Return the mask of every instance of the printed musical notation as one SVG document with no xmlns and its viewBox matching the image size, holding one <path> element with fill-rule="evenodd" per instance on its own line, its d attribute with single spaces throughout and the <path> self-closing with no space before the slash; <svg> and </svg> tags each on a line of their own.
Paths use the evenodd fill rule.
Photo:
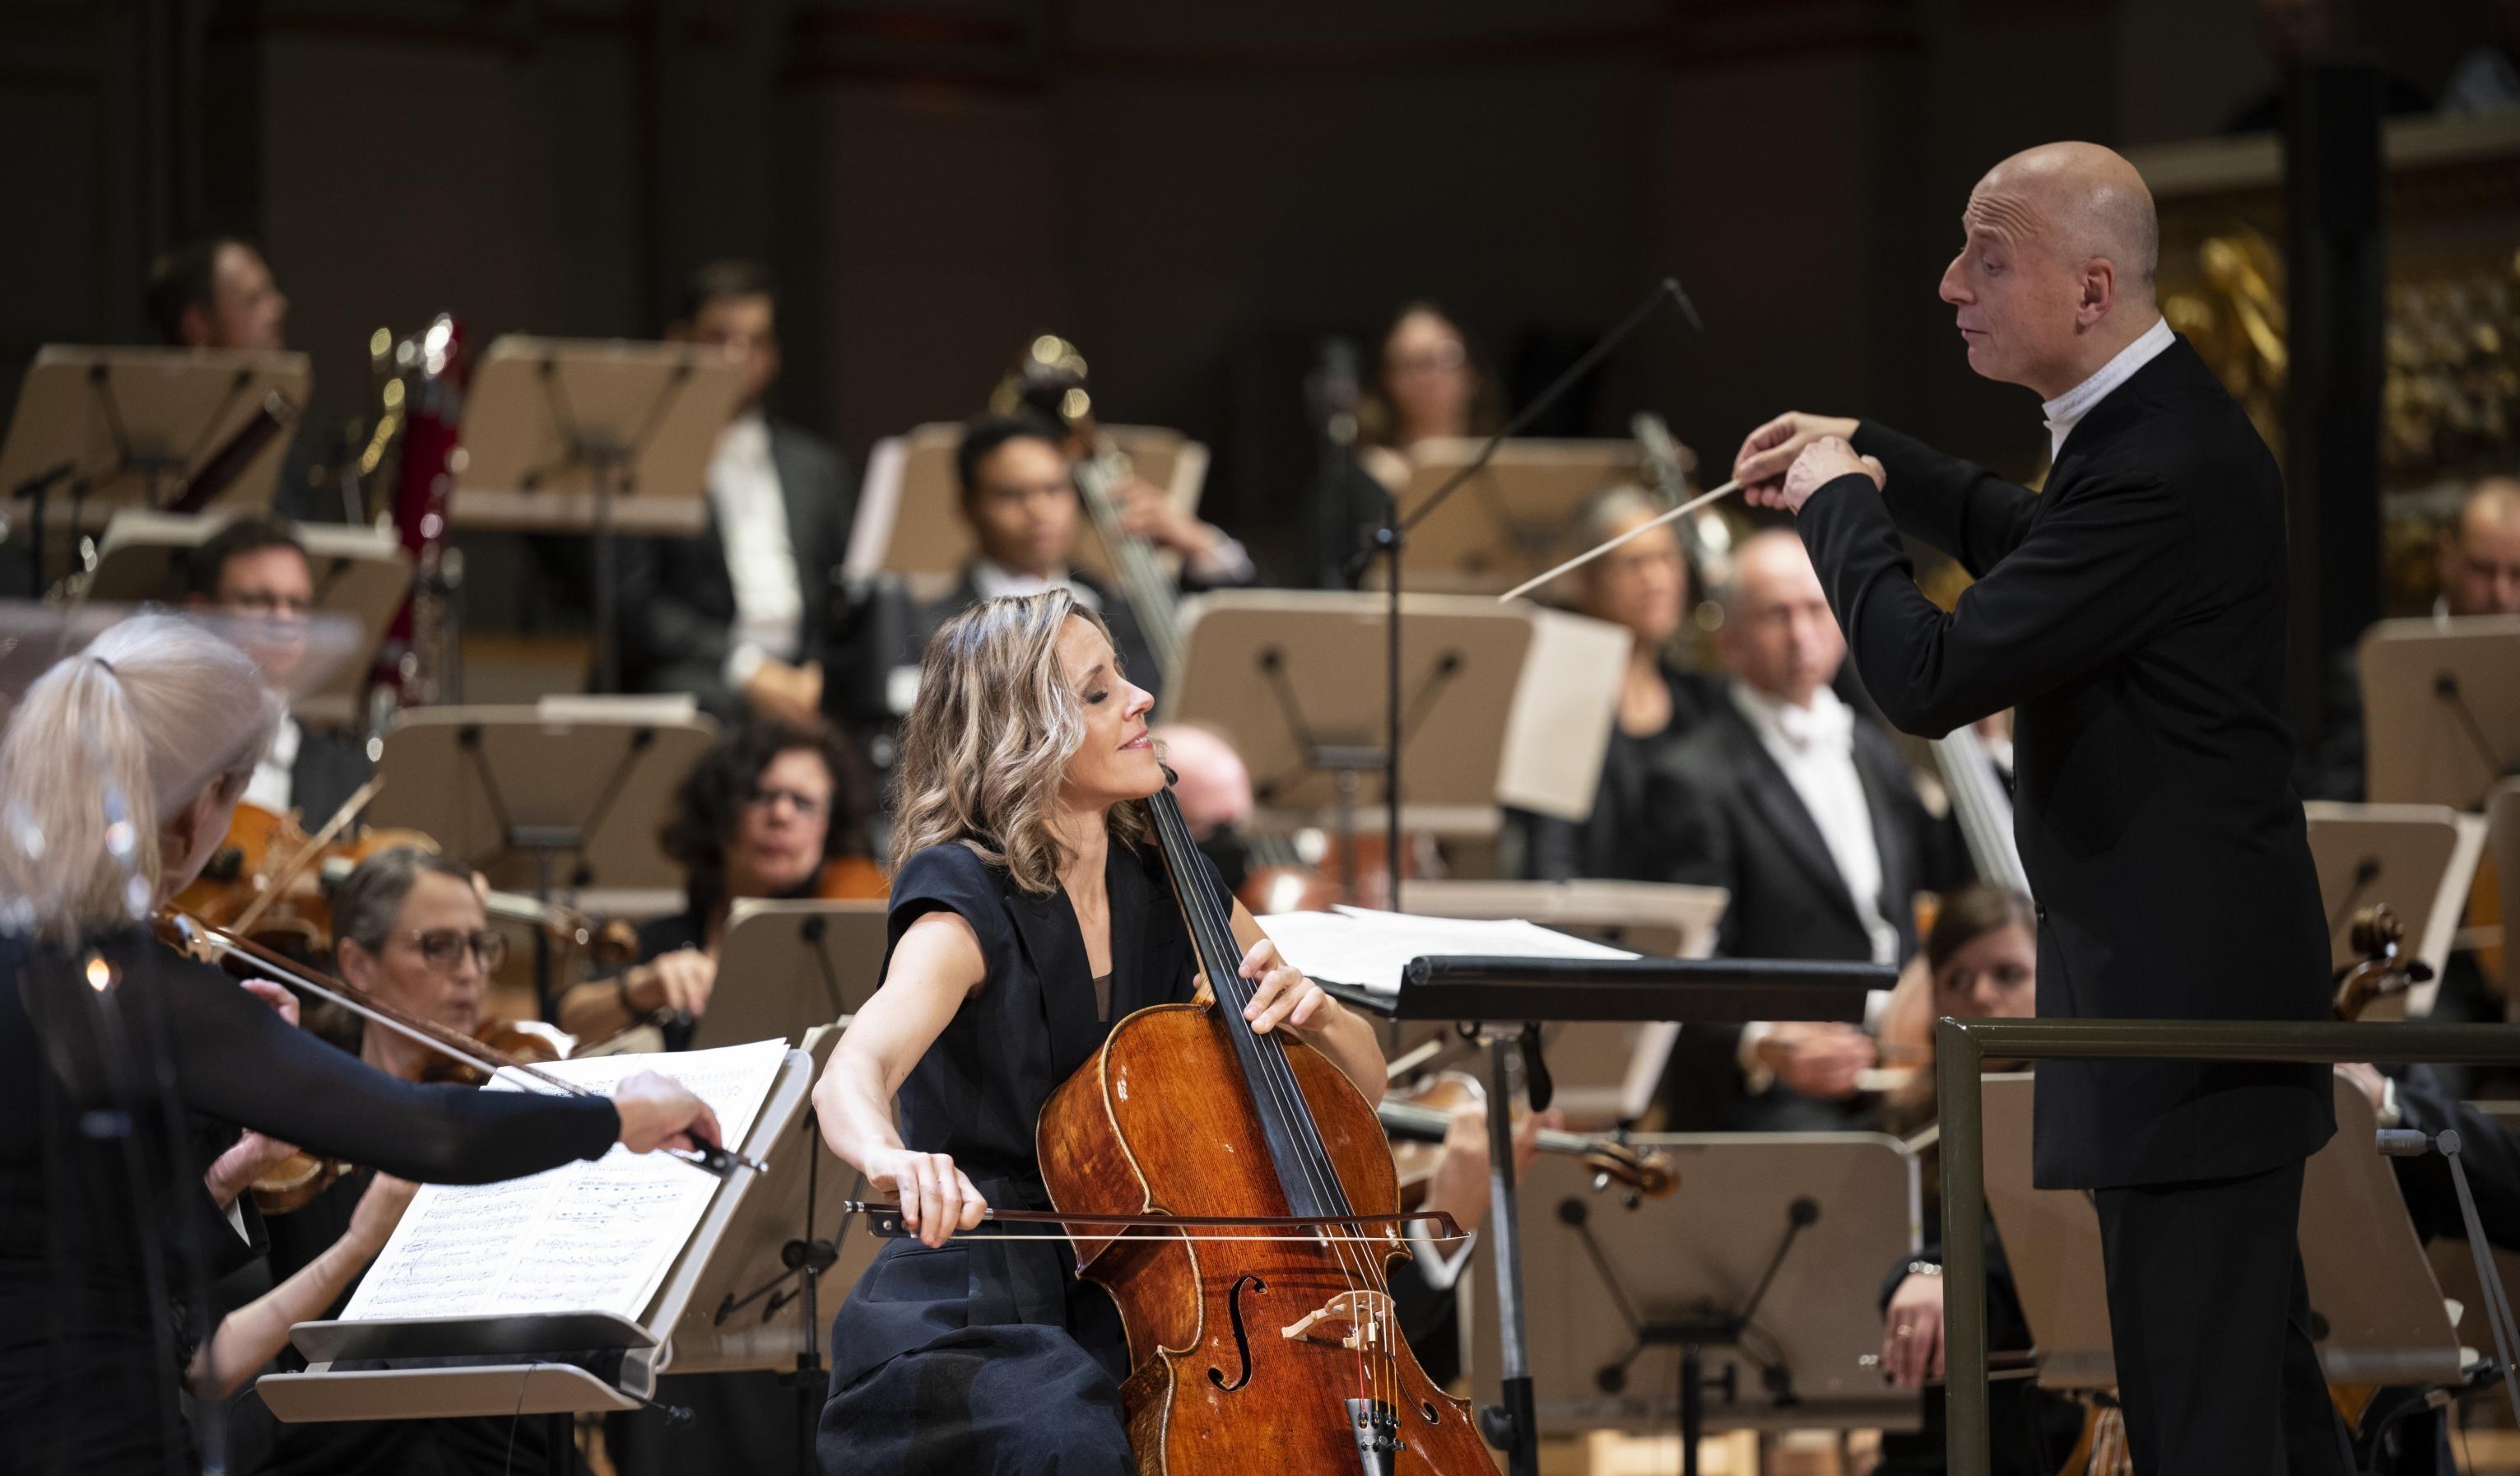
<svg viewBox="0 0 2520 1476">
<path fill-rule="evenodd" d="M 604 1157 L 495 1184 L 423 1186 L 343 1314 L 344 1319 L 461 1316 L 599 1310 L 634 1319 L 644 1312 L 713 1199 L 721 1180 L 662 1154 L 634 1155 L 617 1144 Z M 590 1090 L 608 1093 L 621 1079 L 641 1071 L 656 1071 L 679 1081 L 710 1105 L 730 1145 L 746 1138 L 787 1055 L 784 1039 L 744 1045 L 668 1055 L 622 1055 L 544 1066 L 542 1070 Z M 553 1089 L 504 1071 L 485 1089 Z"/>
</svg>

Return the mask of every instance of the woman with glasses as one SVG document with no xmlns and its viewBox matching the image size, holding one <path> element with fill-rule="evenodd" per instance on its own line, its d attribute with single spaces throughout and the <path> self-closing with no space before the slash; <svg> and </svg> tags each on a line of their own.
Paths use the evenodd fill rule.
<svg viewBox="0 0 2520 1476">
<path fill-rule="evenodd" d="M 696 1021 L 706 1013 L 715 985 L 717 948 L 735 900 L 882 895 L 880 877 L 859 853 L 862 808 L 844 780 L 854 773 L 838 742 L 828 730 L 758 719 L 729 730 L 706 752 L 681 785 L 660 841 L 667 854 L 686 868 L 687 908 L 652 921 L 640 928 L 638 961 L 619 974 L 579 984 L 562 994 L 555 1011 L 559 1027 L 583 1040 L 604 1039 L 662 1011 L 665 1048 L 686 1048 Z"/>
<path fill-rule="evenodd" d="M 1487 434 L 1494 430 L 1495 410 L 1487 383 L 1461 328 L 1437 305 L 1421 300 L 1406 303 L 1395 315 L 1383 339 L 1372 386 L 1359 407 L 1360 462 L 1395 495 L 1405 490 L 1412 474 L 1407 452 L 1420 441 Z"/>
<path fill-rule="evenodd" d="M 491 931 L 471 869 L 453 857 L 397 846 L 367 858 L 339 885 L 333 899 L 336 971 L 355 991 L 469 1037 L 485 1021 L 489 979 L 506 955 L 505 939 Z M 236 1411 L 239 1435 L 260 1437 L 243 1448 L 240 1469 L 260 1473 L 500 1470 L 505 1461 L 511 1419 L 279 1424 L 250 1398 Z M 299 1319 L 336 1318 L 399 1219 L 413 1186 L 356 1167 L 297 1210 L 265 1218 L 270 1249 L 264 1264 L 272 1285 L 319 1277 L 332 1302 Z M 423 1082 L 444 1058 L 405 1037 L 370 1026 L 343 1009 L 315 1010 L 311 1028 L 380 1072 L 409 1083 Z M 219 1356 L 225 1362 L 277 1359 L 288 1372 L 303 1365 L 287 1344 L 288 1324 L 274 1322 L 266 1347 L 233 1348 L 223 1330 Z M 516 1432 L 531 1460 L 540 1461 L 541 1428 L 530 1423 Z M 258 1278 L 249 1272 L 227 1290 L 250 1292 Z M 252 1446 L 265 1441 L 268 1453 L 253 1459 Z"/>
</svg>

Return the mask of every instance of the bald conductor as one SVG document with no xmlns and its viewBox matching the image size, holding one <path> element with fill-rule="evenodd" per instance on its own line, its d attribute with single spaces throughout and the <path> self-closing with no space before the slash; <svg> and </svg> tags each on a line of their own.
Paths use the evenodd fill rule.
<svg viewBox="0 0 2520 1476">
<path fill-rule="evenodd" d="M 1975 186 L 1962 216 L 1965 242 L 1940 282 L 1975 372 L 2041 395 L 2054 463 L 2042 495 L 1868 421 L 1787 413 L 1748 437 L 1734 468 L 1753 503 L 1792 509 L 1866 687 L 1899 727 L 1934 736 L 2007 707 L 2016 709 L 2017 837 L 2037 902 L 2041 1016 L 2315 1020 L 2328 1018 L 2326 934 L 2279 707 L 2284 627 L 2285 516 L 2278 470 L 2242 412 L 2155 307 L 2157 229 L 2148 190 L 2126 160 L 2092 144 L 2053 144 L 2002 161 Z M 2092 1189 L 2101 1224 L 2117 1367 L 2135 1469 L 2149 1476 L 2351 1469 L 2343 1431 L 2323 1389 L 2296 1239 L 2304 1159 L 2334 1132 L 2326 1067 L 2051 1060 L 2038 1070 L 2034 1173 L 2041 1187 Z M 1901 530 L 1954 555 L 1977 580 L 1947 614 L 1917 591 Z"/>
</svg>

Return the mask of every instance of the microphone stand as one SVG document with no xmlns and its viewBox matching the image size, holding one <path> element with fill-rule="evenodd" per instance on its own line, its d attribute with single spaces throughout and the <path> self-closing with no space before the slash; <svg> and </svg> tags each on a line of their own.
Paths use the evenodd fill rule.
<svg viewBox="0 0 2520 1476">
<path fill-rule="evenodd" d="M 1474 457 L 1404 517 L 1394 495 L 1387 518 L 1373 535 L 1372 546 L 1353 562 L 1360 569 L 1378 555 L 1384 562 L 1386 577 L 1386 694 L 1384 770 L 1387 817 L 1386 861 L 1390 908 L 1399 911 L 1402 874 L 1401 758 L 1402 740 L 1402 555 L 1408 533 L 1429 517 L 1463 484 L 1484 469 L 1503 443 L 1539 419 L 1644 323 L 1666 301 L 1676 305 L 1694 329 L 1703 333 L 1703 322 L 1676 277 L 1665 277 L 1622 320 L 1572 364 L 1535 399 L 1487 439 Z M 1350 882 L 1353 886 L 1355 868 L 1351 859 Z"/>
</svg>

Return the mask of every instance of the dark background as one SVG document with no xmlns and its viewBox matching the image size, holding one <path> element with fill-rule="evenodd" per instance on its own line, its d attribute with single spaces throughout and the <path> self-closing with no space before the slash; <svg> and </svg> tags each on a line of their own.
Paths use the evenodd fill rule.
<svg viewBox="0 0 2520 1476">
<path fill-rule="evenodd" d="M 784 409 L 862 456 L 878 436 L 973 411 L 1020 344 L 1047 329 L 1086 349 L 1108 419 L 1180 426 L 1215 446 L 1208 511 L 1266 552 L 1291 537 L 1306 457 L 1299 380 L 1325 330 L 1372 337 L 1398 300 L 1422 294 L 1448 304 L 1508 383 L 1529 386 L 1669 272 L 1685 280 L 1707 320 L 1703 338 L 1666 318 L 1636 340 L 1560 429 L 1614 434 L 1643 405 L 1718 464 L 1758 418 L 1788 407 L 1877 415 L 2023 474 L 2045 447 L 2029 392 L 1974 381 L 1934 291 L 1969 184 L 2001 156 L 2059 136 L 2132 147 L 2204 134 L 2275 81 L 2251 0 L 1276 0 L 1266 7 L 1161 0 L 652 0 L 165 3 L 0 0 L 0 393 L 40 343 L 145 341 L 137 291 L 155 251 L 213 225 L 258 238 L 292 302 L 290 340 L 315 359 L 318 425 L 361 409 L 368 334 L 452 308 L 473 335 L 653 336 L 688 269 L 720 254 L 761 256 L 786 284 Z M 2388 68 L 2434 92 L 2484 27 L 2475 0 L 2401 0 L 2366 11 L 2365 39 Z"/>
</svg>

